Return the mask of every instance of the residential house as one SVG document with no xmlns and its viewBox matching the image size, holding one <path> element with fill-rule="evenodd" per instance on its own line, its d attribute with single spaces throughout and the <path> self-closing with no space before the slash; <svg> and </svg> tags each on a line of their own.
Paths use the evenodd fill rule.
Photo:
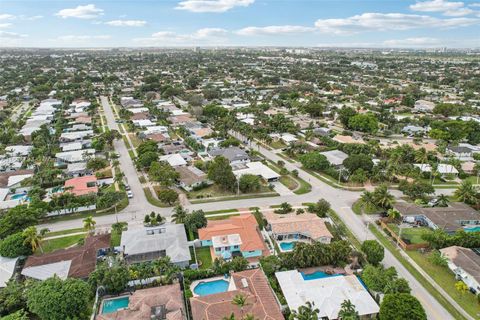
<svg viewBox="0 0 480 320">
<path fill-rule="evenodd" d="M 90 157 L 96 153 L 95 149 L 82 149 L 80 150 L 76 150 L 64 152 L 56 153 L 55 156 L 59 165 L 63 164 L 67 164 L 80 162 L 84 162 Z"/>
<path fill-rule="evenodd" d="M 329 151 L 321 152 L 320 154 L 324 155 L 332 166 L 334 166 L 338 168 L 343 166 L 343 161 L 348 158 L 348 154 L 344 153 L 343 151 L 337 150 L 333 150 Z"/>
<path fill-rule="evenodd" d="M 169 154 L 161 156 L 160 155 L 159 161 L 163 161 L 167 162 L 173 167 L 185 166 L 188 164 L 187 163 L 184 158 L 180 154 L 176 153 L 177 154 Z"/>
<path fill-rule="evenodd" d="M 332 140 L 342 144 L 365 144 L 365 143 L 361 137 L 356 138 L 351 136 L 342 135 L 336 134 L 332 139 Z"/>
<path fill-rule="evenodd" d="M 424 113 L 429 113 L 433 112 L 434 106 L 435 108 L 435 103 L 434 103 L 430 101 L 422 100 L 417 100 L 414 105 L 413 111 Z"/>
<path fill-rule="evenodd" d="M 258 228 L 258 225 L 254 216 L 250 214 L 243 214 L 238 216 L 234 216 L 228 219 L 213 221 L 209 221 L 208 226 L 198 230 L 199 238 L 202 246 L 210 247 L 211 255 L 213 260 L 218 257 L 225 259 L 230 259 L 236 256 L 242 256 L 245 258 L 252 258 L 251 261 L 257 261 L 263 255 L 268 255 L 269 251 L 265 245 L 264 240 Z"/>
<path fill-rule="evenodd" d="M 433 229 L 442 229 L 449 233 L 452 233 L 465 227 L 480 225 L 480 213 L 469 206 L 463 203 L 458 202 L 450 203 L 448 207 L 430 207 L 424 208 L 413 203 L 401 202 L 397 202 L 392 206 L 399 211 L 404 221 L 411 223 L 426 225 Z"/>
<path fill-rule="evenodd" d="M 297 270 L 289 270 L 291 271 L 276 272 L 275 275 L 286 300 L 288 307 L 292 310 L 297 310 L 307 302 L 311 302 L 315 308 L 319 310 L 318 318 L 331 320 L 336 319 L 340 319 L 338 315 L 344 301 L 348 300 L 353 304 L 361 319 L 375 319 L 380 309 L 378 305 L 356 275 L 336 276 L 317 278 L 312 279 Z"/>
<path fill-rule="evenodd" d="M 250 157 L 249 156 L 244 150 L 237 147 L 227 147 L 229 148 L 213 149 L 209 150 L 208 153 L 212 158 L 214 158 L 218 156 L 222 156 L 229 160 L 230 164 L 245 163 L 250 161 Z"/>
<path fill-rule="evenodd" d="M 188 267 L 191 259 L 189 247 L 184 226 L 183 224 L 174 224 L 166 223 L 162 225 L 154 227 L 132 227 L 122 233 L 121 244 L 125 260 L 129 263 L 137 263 L 147 261 L 151 261 L 163 257 L 168 256 L 173 264 L 183 267 Z"/>
<path fill-rule="evenodd" d="M 190 298 L 191 311 L 193 320 L 222 320 L 232 314 L 236 319 L 240 319 L 246 315 L 251 315 L 254 319 L 263 320 L 284 320 L 280 304 L 269 284 L 269 283 L 261 268 L 232 273 L 229 279 L 228 291 L 209 295 L 199 296 L 194 293 L 194 297 Z M 246 301 L 244 307 L 233 304 L 234 298 L 239 295 L 245 297 Z"/>
<path fill-rule="evenodd" d="M 261 162 L 256 161 L 254 162 L 250 162 L 233 164 L 232 167 L 233 172 L 236 177 L 239 178 L 243 175 L 247 174 L 254 175 L 258 176 L 263 179 L 267 182 L 274 182 L 279 180 L 280 175 Z"/>
<path fill-rule="evenodd" d="M 21 157 L 27 157 L 31 152 L 33 148 L 32 146 L 26 145 L 10 145 L 12 146 L 7 146 L 5 149 L 6 153 L 7 153 L 12 156 Z"/>
<path fill-rule="evenodd" d="M 206 184 L 210 184 L 212 183 L 208 178 L 206 173 L 197 168 L 193 166 L 178 166 L 174 168 L 179 174 L 178 183 L 180 187 L 187 191 L 192 191 L 196 187 Z"/>
<path fill-rule="evenodd" d="M 451 246 L 439 250 L 442 256 L 447 259 L 448 267 L 455 275 L 456 279 L 464 282 L 470 289 L 473 293 L 478 294 L 480 291 L 480 256 L 477 250 L 456 246 Z"/>
<path fill-rule="evenodd" d="M 4 288 L 12 277 L 14 273 L 17 266 L 18 257 L 15 258 L 11 258 L 0 256 L 0 288 Z"/>
<path fill-rule="evenodd" d="M 93 130 L 86 130 L 84 131 L 63 132 L 59 137 L 60 142 L 67 142 L 80 141 L 93 136 Z"/>
<path fill-rule="evenodd" d="M 97 179 L 95 176 L 86 176 L 76 177 L 65 181 L 64 186 L 65 192 L 69 192 L 77 196 L 85 195 L 98 192 Z"/>
<path fill-rule="evenodd" d="M 167 285 L 138 290 L 128 295 L 128 306 L 111 313 L 101 313 L 96 316 L 97 320 L 178 320 L 182 320 L 186 319 L 186 312 L 183 297 L 183 293 L 180 287 L 180 284 L 176 283 L 177 284 Z M 103 310 L 103 304 L 109 300 L 104 300 L 100 309 Z"/>
<path fill-rule="evenodd" d="M 0 157 L 0 173 L 3 172 L 10 172 L 18 170 L 22 167 L 23 161 L 26 159 L 23 157 L 6 157 L 2 156 L 4 157 Z"/>
<path fill-rule="evenodd" d="M 429 131 L 429 128 L 422 127 L 420 126 L 411 125 L 407 125 L 402 128 L 402 133 L 404 133 L 410 136 L 418 135 L 422 135 Z"/>
<path fill-rule="evenodd" d="M 55 275 L 61 279 L 72 278 L 77 278 L 86 279 L 95 269 L 98 255 L 105 253 L 110 247 L 110 234 L 101 234 L 103 235 L 90 236 L 86 238 L 84 246 L 79 246 L 57 250 L 53 252 L 39 255 L 33 255 L 29 256 L 21 273 L 23 275 L 29 278 L 40 280 L 45 280 Z"/>
</svg>

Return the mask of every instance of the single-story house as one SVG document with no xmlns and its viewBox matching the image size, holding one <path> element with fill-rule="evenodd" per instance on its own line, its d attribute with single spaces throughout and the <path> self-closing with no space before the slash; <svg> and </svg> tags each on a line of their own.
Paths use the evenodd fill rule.
<svg viewBox="0 0 480 320">
<path fill-rule="evenodd" d="M 96 176 L 89 175 L 91 176 L 86 176 L 76 177 L 65 181 L 64 186 L 65 192 L 69 192 L 77 196 L 86 195 L 92 193 L 97 193 L 98 191 L 97 180 Z"/>
<path fill-rule="evenodd" d="M 369 318 L 374 319 L 378 313 L 380 308 L 364 286 L 355 275 L 338 276 L 319 278 L 315 279 L 305 278 L 304 274 L 296 270 L 277 272 L 275 274 L 290 310 L 298 310 L 299 306 L 304 306 L 306 302 L 310 302 L 319 310 L 318 319 L 339 319 L 338 314 L 341 308 L 342 303 L 346 300 L 350 300 L 354 306 L 361 319 Z"/>
<path fill-rule="evenodd" d="M 265 212 L 264 216 L 267 221 L 267 225 L 266 229 L 270 232 L 273 238 L 277 241 L 300 241 L 310 243 L 314 241 L 329 244 L 333 238 L 333 236 L 328 229 L 323 219 L 318 217 L 317 215 L 308 213 L 300 214 L 293 213 L 280 215 L 272 212 Z"/>
<path fill-rule="evenodd" d="M 59 138 L 60 142 L 78 141 L 93 136 L 93 130 L 84 130 L 86 131 L 82 131 L 66 132 L 62 133 Z"/>
<path fill-rule="evenodd" d="M 274 182 L 279 180 L 280 175 L 261 162 L 257 161 L 253 162 L 241 163 L 232 165 L 233 172 L 236 177 L 239 178 L 243 175 L 248 174 L 259 176 L 263 179 L 268 182 Z"/>
<path fill-rule="evenodd" d="M 472 291 L 476 294 L 480 292 L 480 254 L 471 249 L 457 246 L 451 246 L 440 250 L 441 255 L 447 259 L 449 269 L 455 274 L 456 279 L 463 281 L 470 289 Z"/>
<path fill-rule="evenodd" d="M 453 156 L 454 157 L 459 160 L 472 160 L 473 158 L 474 150 L 469 147 L 465 146 L 448 146 L 446 150 L 448 154 Z"/>
<path fill-rule="evenodd" d="M 480 225 L 480 213 L 464 203 L 456 202 L 450 203 L 448 207 L 430 207 L 424 208 L 413 203 L 401 202 L 397 202 L 392 206 L 399 211 L 405 222 L 422 223 L 433 229 L 442 229 L 447 232 L 452 233 L 467 226 L 471 226 Z"/>
<path fill-rule="evenodd" d="M 261 269 L 260 268 L 231 273 L 229 280 L 228 291 L 207 295 L 190 297 L 190 301 L 192 316 L 192 320 L 222 320 L 232 314 L 236 319 L 240 319 L 246 315 L 252 315 L 253 319 L 264 320 L 283 320 L 284 318 L 281 311 L 281 307 L 273 291 L 270 287 L 268 280 Z M 239 295 L 245 297 L 246 301 L 245 306 L 241 307 L 233 303 L 234 298 Z"/>
<path fill-rule="evenodd" d="M 206 173 L 197 168 L 193 166 L 178 166 L 174 168 L 179 174 L 178 183 L 180 187 L 187 191 L 192 191 L 194 188 L 203 184 L 210 184 L 212 183 L 208 178 Z"/>
<path fill-rule="evenodd" d="M 173 154 L 169 154 L 161 156 L 160 155 L 159 161 L 163 161 L 167 162 L 173 167 L 185 166 L 188 164 L 187 163 L 183 157 L 183 156 L 177 153 Z"/>
<path fill-rule="evenodd" d="M 188 267 L 191 256 L 184 226 L 183 224 L 174 224 L 166 223 L 162 225 L 154 227 L 148 227 L 130 228 L 122 233 L 120 246 L 123 248 L 123 252 L 125 259 L 128 263 L 135 263 L 154 260 L 163 257 L 168 256 L 173 264 L 183 267 Z"/>
<path fill-rule="evenodd" d="M 25 157 L 29 155 L 33 148 L 33 146 L 25 145 L 10 145 L 12 146 L 7 146 L 5 149 L 6 153 L 10 154 L 12 156 L 16 156 Z"/>
<path fill-rule="evenodd" d="M 121 308 L 114 312 L 98 314 L 95 319 L 102 320 L 150 320 L 154 319 L 178 320 L 182 320 L 186 319 L 186 312 L 184 304 L 183 293 L 179 283 L 138 290 L 128 295 L 128 304 L 127 308 Z"/>
<path fill-rule="evenodd" d="M 414 106 L 413 110 L 417 112 L 428 113 L 432 112 L 436 104 L 430 101 L 422 100 L 417 100 L 414 105 Z"/>
<path fill-rule="evenodd" d="M 101 234 L 103 235 L 90 236 L 86 238 L 83 246 L 57 250 L 53 252 L 45 254 L 29 256 L 21 273 L 22 275 L 39 280 L 45 280 L 55 275 L 62 279 L 69 277 L 74 278 L 87 278 L 95 269 L 99 251 L 107 250 L 110 246 L 110 234 Z"/>
<path fill-rule="evenodd" d="M 25 158 L 23 157 L 2 157 L 4 158 L 0 158 L 0 172 L 8 172 L 15 171 L 19 170 L 22 166 L 23 162 Z"/>
<path fill-rule="evenodd" d="M 198 230 L 199 238 L 203 247 L 210 247 L 211 255 L 213 260 L 218 257 L 225 259 L 230 259 L 235 256 L 242 256 L 245 258 L 252 258 L 256 261 L 263 255 L 268 255 L 269 253 L 258 227 L 255 217 L 251 214 L 243 214 L 238 216 L 234 216 L 228 219 L 213 221 L 209 221 L 207 227 Z"/>
<path fill-rule="evenodd" d="M 322 152 L 320 154 L 324 155 L 326 157 L 330 164 L 336 167 L 339 167 L 343 165 L 343 161 L 348 158 L 348 154 L 347 154 L 340 150 L 332 150 L 328 151 Z"/>
<path fill-rule="evenodd" d="M 342 135 L 336 134 L 332 139 L 332 140 L 342 144 L 363 144 L 365 143 L 361 137 L 357 138 L 355 138 L 351 136 Z"/>
<path fill-rule="evenodd" d="M 402 128 L 402 133 L 404 133 L 408 135 L 414 135 L 423 134 L 429 131 L 429 128 L 422 127 L 420 126 L 411 125 L 407 125 Z"/>
<path fill-rule="evenodd" d="M 0 288 L 2 288 L 6 287 L 7 283 L 12 277 L 15 271 L 15 269 L 17 265 L 18 257 L 16 258 L 9 258 L 1 256 L 0 257 Z"/>
<path fill-rule="evenodd" d="M 437 169 L 436 171 L 442 175 L 451 174 L 456 175 L 458 174 L 458 170 L 452 165 L 448 164 L 438 164 Z M 418 168 L 423 172 L 431 172 L 432 168 L 430 164 L 414 164 L 414 166 Z"/>
<path fill-rule="evenodd" d="M 56 159 L 59 164 L 65 164 L 81 162 L 85 162 L 86 159 L 91 156 L 95 154 L 95 149 L 83 149 L 79 150 L 76 150 L 64 152 L 60 152 L 55 154 Z"/>
<path fill-rule="evenodd" d="M 209 150 L 208 153 L 212 158 L 214 158 L 218 156 L 222 156 L 229 160 L 230 164 L 242 163 L 249 162 L 250 158 L 248 154 L 244 150 L 237 147 L 228 147 L 230 148 L 213 149 Z"/>
</svg>

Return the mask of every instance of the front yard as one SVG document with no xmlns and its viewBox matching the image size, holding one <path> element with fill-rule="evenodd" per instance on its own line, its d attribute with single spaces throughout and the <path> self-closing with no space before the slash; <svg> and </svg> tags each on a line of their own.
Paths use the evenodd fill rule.
<svg viewBox="0 0 480 320">
<path fill-rule="evenodd" d="M 431 232 L 432 231 L 428 228 L 424 227 L 412 227 L 408 228 L 402 228 L 401 234 L 401 238 L 405 241 L 406 239 L 410 244 L 414 244 L 425 243 L 425 242 L 422 238 L 423 234 Z M 387 225 L 398 235 L 400 231 L 398 227 L 398 225 L 391 223 Z"/>
<path fill-rule="evenodd" d="M 75 235 L 62 237 L 53 239 L 49 239 L 42 241 L 42 242 L 41 246 L 42 250 L 38 249 L 35 254 L 41 254 L 43 249 L 43 253 L 47 253 L 60 249 L 68 248 L 77 244 L 80 240 L 85 238 L 86 234 L 82 234 L 78 235 Z"/>
</svg>

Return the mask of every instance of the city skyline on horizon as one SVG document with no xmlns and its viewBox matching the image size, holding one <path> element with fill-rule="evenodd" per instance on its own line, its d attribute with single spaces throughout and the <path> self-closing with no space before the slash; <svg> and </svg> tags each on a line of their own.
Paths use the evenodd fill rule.
<svg viewBox="0 0 480 320">
<path fill-rule="evenodd" d="M 410 48 L 414 49 L 433 48 L 480 48 L 479 26 L 480 22 L 480 2 L 436 0 L 418 1 L 298 1 L 246 0 L 170 0 L 162 1 L 142 0 L 132 3 L 128 1 L 25 1 L 3 1 L 0 7 L 0 47 L 63 48 L 113 48 L 230 47 L 287 47 L 328 48 Z"/>
</svg>

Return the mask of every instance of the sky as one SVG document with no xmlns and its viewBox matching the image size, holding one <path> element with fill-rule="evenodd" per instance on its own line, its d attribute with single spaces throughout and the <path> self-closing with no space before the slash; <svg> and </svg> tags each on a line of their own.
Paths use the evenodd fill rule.
<svg viewBox="0 0 480 320">
<path fill-rule="evenodd" d="M 344 47 L 421 48 L 435 47 L 462 48 L 480 48 L 480 1 L 467 1 L 429 0 L 425 1 L 389 0 L 132 0 L 88 0 L 84 1 L 70 0 L 57 1 L 39 0 L 0 0 L 0 47 L 113 47 L 238 46 Z"/>
</svg>

